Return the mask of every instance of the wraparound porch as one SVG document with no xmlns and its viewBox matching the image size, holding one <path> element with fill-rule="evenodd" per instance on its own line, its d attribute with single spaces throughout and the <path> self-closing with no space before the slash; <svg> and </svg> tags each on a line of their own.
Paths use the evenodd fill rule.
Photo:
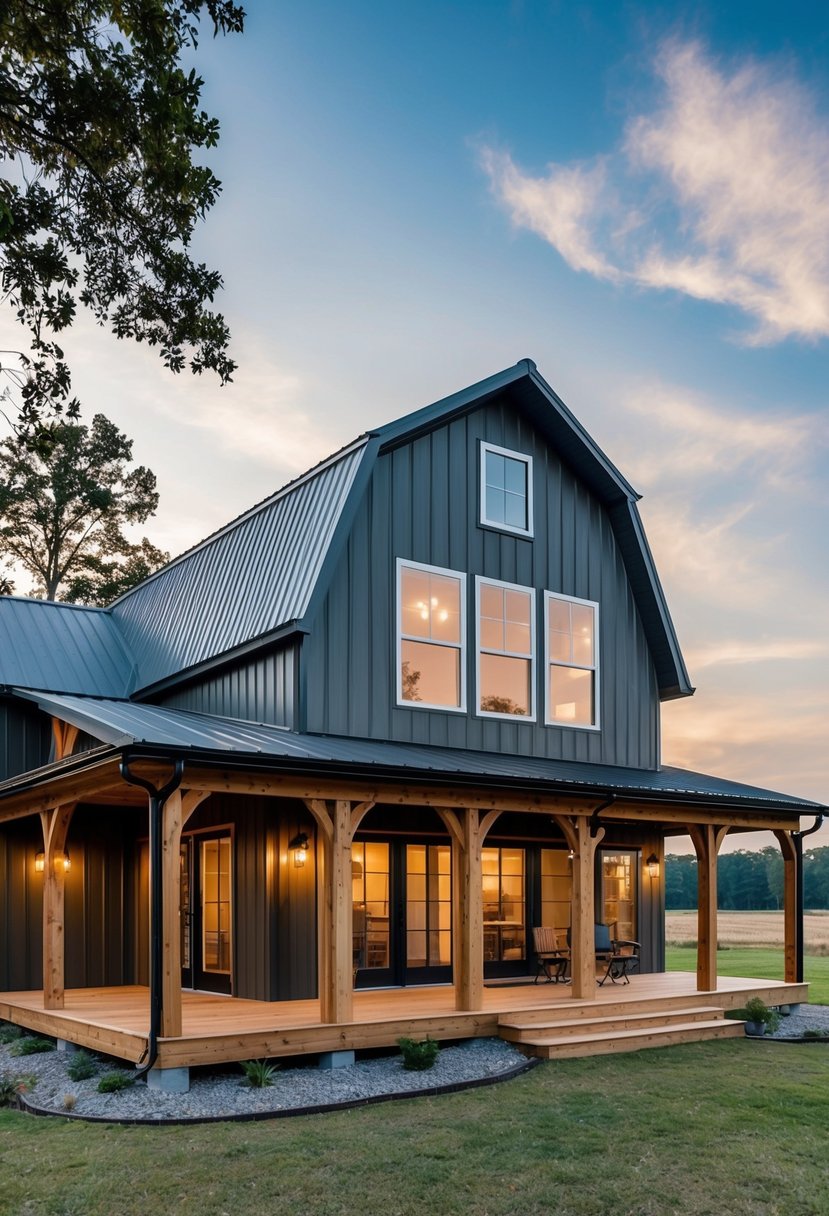
<svg viewBox="0 0 829 1216">
<path fill-rule="evenodd" d="M 700 992 L 695 973 L 678 972 L 633 976 L 629 985 L 596 989 L 592 1000 L 575 999 L 569 986 L 548 984 L 485 987 L 480 1010 L 458 1012 L 453 985 L 354 992 L 352 1021 L 342 1024 L 323 1023 L 318 999 L 283 1002 L 264 1002 L 186 991 L 182 993 L 182 1035 L 158 1040 L 158 1068 L 178 1068 L 225 1063 L 256 1057 L 282 1057 L 390 1046 L 402 1035 L 448 1040 L 497 1035 L 504 1021 L 556 1019 L 576 1022 L 599 1018 L 644 1016 L 656 1021 L 678 1010 L 735 1009 L 755 994 L 773 1005 L 805 1002 L 809 986 L 774 980 L 720 977 L 714 990 Z M 67 989 L 62 1009 L 45 1008 L 43 991 L 0 993 L 0 1017 L 39 1032 L 138 1064 L 148 1052 L 149 990 L 141 985 L 97 989 Z"/>
</svg>

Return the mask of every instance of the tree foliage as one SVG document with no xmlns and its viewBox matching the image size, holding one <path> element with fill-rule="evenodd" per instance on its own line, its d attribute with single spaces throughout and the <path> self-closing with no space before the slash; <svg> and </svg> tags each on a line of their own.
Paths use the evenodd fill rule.
<svg viewBox="0 0 829 1216">
<path fill-rule="evenodd" d="M 34 593 L 49 599 L 61 598 L 66 601 L 105 604 L 143 579 L 168 558 L 145 538 L 135 544 L 126 537 L 124 527 L 144 522 L 157 508 L 156 476 L 144 465 L 129 469 L 133 443 L 100 413 L 90 427 L 64 420 L 52 426 L 50 445 L 36 452 L 18 435 L 0 442 L 0 554 L 22 566 L 35 580 Z"/>
<path fill-rule="evenodd" d="M 193 151 L 217 144 L 218 122 L 199 107 L 203 79 L 182 65 L 182 57 L 197 46 L 203 14 L 212 21 L 214 34 L 241 31 L 245 12 L 230 0 L 8 0 L 0 6 L 0 156 L 8 167 L 0 186 L 0 252 L 3 292 L 29 336 L 29 352 L 3 358 L 2 367 L 19 392 L 20 427 L 30 428 L 61 412 L 76 417 L 79 406 L 71 394 L 70 372 L 57 337 L 73 322 L 79 302 L 120 338 L 133 338 L 159 348 L 164 363 L 176 373 L 189 364 L 194 373 L 210 369 L 226 382 L 235 368 L 227 353 L 229 334 L 223 317 L 208 308 L 221 284 L 220 274 L 193 260 L 188 250 L 194 227 L 216 201 L 221 185 L 208 167 L 193 162 Z"/>
<path fill-rule="evenodd" d="M 760 850 L 743 850 L 721 855 L 718 860 L 718 907 L 723 910 L 760 910 L 781 909 L 783 902 L 784 879 L 782 854 L 777 846 L 767 846 Z M 667 855 L 665 870 L 667 910 L 695 908 L 697 904 L 697 861 L 694 855 Z M 816 909 L 829 908 L 829 846 L 804 851 L 804 907 Z"/>
</svg>

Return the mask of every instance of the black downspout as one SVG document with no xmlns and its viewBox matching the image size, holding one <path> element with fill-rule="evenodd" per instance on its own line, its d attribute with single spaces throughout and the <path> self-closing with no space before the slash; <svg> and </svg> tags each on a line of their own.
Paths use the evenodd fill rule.
<svg viewBox="0 0 829 1216">
<path fill-rule="evenodd" d="M 175 760 L 173 775 L 167 783 L 159 788 L 148 781 L 130 772 L 128 759 L 125 755 L 120 762 L 120 773 L 125 782 L 141 787 L 147 792 L 149 801 L 150 910 L 150 1018 L 146 1062 L 136 1071 L 136 1079 L 145 1076 L 154 1065 L 158 1055 L 158 1041 L 162 1018 L 163 1002 L 163 891 L 161 880 L 163 857 L 162 815 L 164 806 L 168 798 L 180 785 L 183 775 L 183 760 Z"/>
<path fill-rule="evenodd" d="M 796 860 L 796 982 L 802 984 L 804 980 L 804 902 L 803 863 L 803 850 L 802 841 L 804 837 L 812 834 L 820 828 L 824 819 L 824 813 L 818 813 L 815 822 L 812 827 L 803 831 L 793 832 L 792 837 L 794 844 Z"/>
<path fill-rule="evenodd" d="M 594 808 L 590 820 L 590 834 L 592 838 L 596 837 L 599 827 L 599 817 L 602 812 L 614 804 L 616 800 L 616 794 L 611 793 L 606 797 L 604 801 Z"/>
</svg>

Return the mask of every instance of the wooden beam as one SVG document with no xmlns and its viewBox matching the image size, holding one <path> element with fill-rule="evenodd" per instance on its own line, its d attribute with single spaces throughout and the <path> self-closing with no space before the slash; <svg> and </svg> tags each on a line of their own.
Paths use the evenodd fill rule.
<svg viewBox="0 0 829 1216">
<path fill-rule="evenodd" d="M 183 823 L 183 798 L 180 790 L 175 790 L 167 799 L 163 807 L 162 834 L 162 950 L 163 957 L 161 1037 L 172 1038 L 180 1036 L 182 1032 L 181 959 L 181 893 L 180 889 L 181 867 L 181 839 Z"/>
<path fill-rule="evenodd" d="M 350 827 L 352 840 L 355 833 L 358 829 L 364 817 L 375 805 L 373 801 L 366 801 L 355 804 L 352 808 L 351 812 Z"/>
<path fill-rule="evenodd" d="M 797 942 L 798 926 L 796 893 L 797 873 L 797 855 L 791 833 L 783 831 L 775 831 L 775 835 L 780 846 L 784 864 L 784 979 L 788 982 L 797 982 Z"/>
<path fill-rule="evenodd" d="M 456 812 L 450 808 L 435 807 L 434 809 L 446 828 L 452 840 L 462 846 L 463 842 L 463 831 L 458 819 Z"/>
<path fill-rule="evenodd" d="M 462 841 L 453 840 L 453 857 L 457 879 L 455 887 L 456 914 L 455 919 L 455 988 L 456 1010 L 477 1011 L 483 1008 L 483 934 L 482 847 L 481 817 L 478 808 L 468 807 L 459 813 Z"/>
<path fill-rule="evenodd" d="M 63 1009 L 65 996 L 65 850 L 68 830 L 75 803 L 70 803 L 41 814 L 44 845 L 43 899 L 43 1000 L 45 1009 Z"/>
<path fill-rule="evenodd" d="M 599 826 L 595 836 L 591 835 L 589 820 L 580 817 L 572 819 L 572 828 L 575 844 L 573 863 L 571 946 L 571 977 L 573 999 L 590 1000 L 595 999 L 596 979 L 595 954 L 595 884 L 594 879 L 595 853 L 605 834 L 605 827 Z"/>
<path fill-rule="evenodd" d="M 54 743 L 54 761 L 59 761 L 71 755 L 79 733 L 79 728 L 53 716 L 51 720 Z"/>
<path fill-rule="evenodd" d="M 697 857 L 698 895 L 697 990 L 702 991 L 717 991 L 717 954 L 718 938 L 717 897 L 717 859 L 720 846 L 729 829 L 725 826 L 689 824 L 688 831 L 694 845 Z"/>
<path fill-rule="evenodd" d="M 195 791 L 187 789 L 181 791 L 181 820 L 182 828 L 186 825 L 188 821 L 198 808 L 210 795 L 209 791 Z"/>
</svg>

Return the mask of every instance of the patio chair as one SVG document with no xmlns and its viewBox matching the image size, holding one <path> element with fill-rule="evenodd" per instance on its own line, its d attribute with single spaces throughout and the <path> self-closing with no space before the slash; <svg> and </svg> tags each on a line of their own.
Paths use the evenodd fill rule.
<svg viewBox="0 0 829 1216">
<path fill-rule="evenodd" d="M 555 928 L 546 926 L 533 927 L 534 948 L 537 962 L 537 967 L 534 983 L 537 983 L 542 973 L 546 975 L 548 982 L 566 982 L 566 971 L 570 956 L 570 951 L 565 947 L 560 946 Z"/>
<path fill-rule="evenodd" d="M 620 981 L 628 984 L 630 971 L 639 969 L 640 943 L 626 939 L 617 939 L 611 936 L 610 926 L 598 922 L 595 926 L 595 956 L 597 962 L 605 965 L 605 971 L 598 984 L 602 987 L 608 978 L 615 984 Z"/>
</svg>

